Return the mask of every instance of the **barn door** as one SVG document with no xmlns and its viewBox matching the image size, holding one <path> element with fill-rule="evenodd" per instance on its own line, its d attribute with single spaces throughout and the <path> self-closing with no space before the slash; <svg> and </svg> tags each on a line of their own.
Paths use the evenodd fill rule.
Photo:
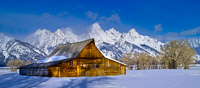
<svg viewBox="0 0 200 88">
<path fill-rule="evenodd" d="M 48 69 L 48 73 L 50 77 L 60 77 L 60 67 L 49 67 Z"/>
<path fill-rule="evenodd" d="M 103 72 L 100 65 L 102 64 L 83 64 L 81 65 L 80 76 L 103 76 Z"/>
<path fill-rule="evenodd" d="M 102 72 L 103 74 L 101 67 L 100 69 L 100 64 L 91 64 L 87 67 L 89 67 L 86 72 L 86 75 L 89 76 L 103 76 Z"/>
<path fill-rule="evenodd" d="M 86 76 L 86 74 L 87 64 L 83 64 L 79 67 L 81 68 L 80 71 L 80 76 Z"/>
</svg>

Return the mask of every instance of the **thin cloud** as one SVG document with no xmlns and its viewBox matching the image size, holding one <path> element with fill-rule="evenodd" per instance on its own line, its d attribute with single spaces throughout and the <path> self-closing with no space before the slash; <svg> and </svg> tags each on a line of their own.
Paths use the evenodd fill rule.
<svg viewBox="0 0 200 88">
<path fill-rule="evenodd" d="M 64 16 L 70 14 L 67 12 L 61 12 L 56 15 L 58 16 Z"/>
<path fill-rule="evenodd" d="M 112 15 L 108 17 L 104 16 L 99 17 L 100 22 L 101 21 L 108 22 L 121 22 L 120 18 L 118 14 L 110 14 Z"/>
<path fill-rule="evenodd" d="M 42 15 L 45 17 L 49 17 L 52 16 L 48 13 L 43 13 Z"/>
<path fill-rule="evenodd" d="M 163 35 L 157 35 L 153 37 L 159 40 L 159 41 L 166 42 L 174 40 L 180 40 L 185 38 L 185 37 L 180 35 L 179 33 L 173 32 L 169 32 Z"/>
<path fill-rule="evenodd" d="M 120 22 L 120 18 L 118 14 L 112 14 L 111 16 L 106 19 L 109 21 L 113 21 Z"/>
<path fill-rule="evenodd" d="M 91 11 L 89 11 L 84 14 L 89 18 L 93 20 L 96 20 L 98 16 L 98 14 Z"/>
<path fill-rule="evenodd" d="M 154 26 L 154 31 L 156 32 L 164 30 L 162 29 L 162 25 L 160 24 L 158 24 Z"/>
<path fill-rule="evenodd" d="M 158 35 L 153 37 L 161 41 L 166 42 L 170 41 L 175 40 L 187 39 L 191 37 L 188 36 L 196 35 L 200 34 L 200 27 L 195 27 L 197 28 L 187 30 L 185 31 L 179 32 L 181 33 L 173 32 L 169 32 L 163 35 Z"/>
<path fill-rule="evenodd" d="M 35 31 L 36 29 L 40 28 L 44 29 L 42 28 L 48 29 L 53 31 L 59 28 L 65 27 L 69 27 L 74 29 L 72 30 L 78 34 L 83 33 L 88 29 L 86 27 L 91 24 L 83 19 L 71 16 L 67 16 L 63 17 L 64 16 L 59 16 L 47 13 L 43 13 L 39 15 L 33 14 L 14 14 L 10 13 L 6 14 L 0 14 L 0 22 L 1 32 L 6 33 L 8 33 L 10 35 L 20 35 L 29 34 Z"/>
<path fill-rule="evenodd" d="M 104 22 L 121 22 L 119 15 L 116 13 L 112 14 L 109 16 L 99 16 L 98 13 L 92 12 L 93 11 L 88 11 L 84 14 L 88 17 L 87 18 L 101 22 L 103 21 Z"/>
<path fill-rule="evenodd" d="M 200 34 L 200 27 L 196 27 L 196 28 L 188 30 L 181 32 L 181 35 L 186 35 L 184 36 L 191 35 L 195 35 Z"/>
</svg>

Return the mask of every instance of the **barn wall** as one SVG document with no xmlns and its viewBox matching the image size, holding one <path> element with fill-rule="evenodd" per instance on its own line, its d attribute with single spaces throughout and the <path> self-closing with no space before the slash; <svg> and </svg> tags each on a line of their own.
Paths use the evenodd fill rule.
<svg viewBox="0 0 200 88">
<path fill-rule="evenodd" d="M 108 75 L 106 76 L 111 75 L 117 75 L 124 74 L 125 76 L 126 72 L 126 66 L 123 65 L 114 61 L 104 58 L 104 69 L 105 75 Z"/>
<path fill-rule="evenodd" d="M 75 59 L 71 59 L 73 60 L 66 61 L 61 63 L 54 66 L 48 67 L 48 72 L 50 77 L 77 77 L 78 76 L 77 71 L 77 60 Z"/>
<path fill-rule="evenodd" d="M 20 69 L 19 71 L 20 75 L 25 75 L 38 76 L 48 76 L 48 72 L 47 68 L 28 68 L 26 69 Z"/>
<path fill-rule="evenodd" d="M 81 52 L 78 56 L 78 58 L 92 58 L 90 59 L 98 58 L 102 58 L 103 56 L 100 52 L 96 47 L 94 44 L 94 42 L 92 42 L 86 46 Z"/>
<path fill-rule="evenodd" d="M 77 67 L 79 76 L 104 76 L 103 71 L 102 59 L 85 59 L 82 58 L 77 60 L 78 62 L 78 63 Z"/>
<path fill-rule="evenodd" d="M 103 69 L 103 56 L 100 52 L 96 47 L 94 44 L 94 42 L 92 42 L 86 46 L 81 52 L 78 56 L 77 63 L 78 64 L 77 69 L 78 67 L 78 72 L 79 76 L 104 76 Z"/>
<path fill-rule="evenodd" d="M 79 55 L 78 57 L 78 61 L 77 62 L 79 66 L 77 69 L 79 69 L 79 75 L 82 76 L 102 76 L 115 75 L 126 74 L 126 66 L 123 65 L 114 61 L 104 58 L 100 51 L 97 48 L 94 43 L 93 41 L 92 43 L 88 44 L 82 51 Z M 98 68 L 96 67 L 97 65 L 98 67 Z"/>
</svg>

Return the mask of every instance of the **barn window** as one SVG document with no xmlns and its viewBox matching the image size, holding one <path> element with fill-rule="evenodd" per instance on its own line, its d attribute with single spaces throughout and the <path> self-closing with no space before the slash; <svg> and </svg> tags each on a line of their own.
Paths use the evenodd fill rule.
<svg viewBox="0 0 200 88">
<path fill-rule="evenodd" d="M 95 68 L 95 65 L 92 65 L 92 68 Z"/>
<path fill-rule="evenodd" d="M 96 65 L 96 68 L 99 68 L 99 65 Z"/>
</svg>

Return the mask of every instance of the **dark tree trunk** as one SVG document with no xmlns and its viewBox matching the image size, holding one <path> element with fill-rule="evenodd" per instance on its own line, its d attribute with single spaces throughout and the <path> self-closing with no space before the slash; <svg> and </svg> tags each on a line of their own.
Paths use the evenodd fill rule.
<svg viewBox="0 0 200 88">
<path fill-rule="evenodd" d="M 170 69 L 177 69 L 177 64 L 175 60 L 174 59 L 170 61 L 168 67 Z"/>
</svg>

